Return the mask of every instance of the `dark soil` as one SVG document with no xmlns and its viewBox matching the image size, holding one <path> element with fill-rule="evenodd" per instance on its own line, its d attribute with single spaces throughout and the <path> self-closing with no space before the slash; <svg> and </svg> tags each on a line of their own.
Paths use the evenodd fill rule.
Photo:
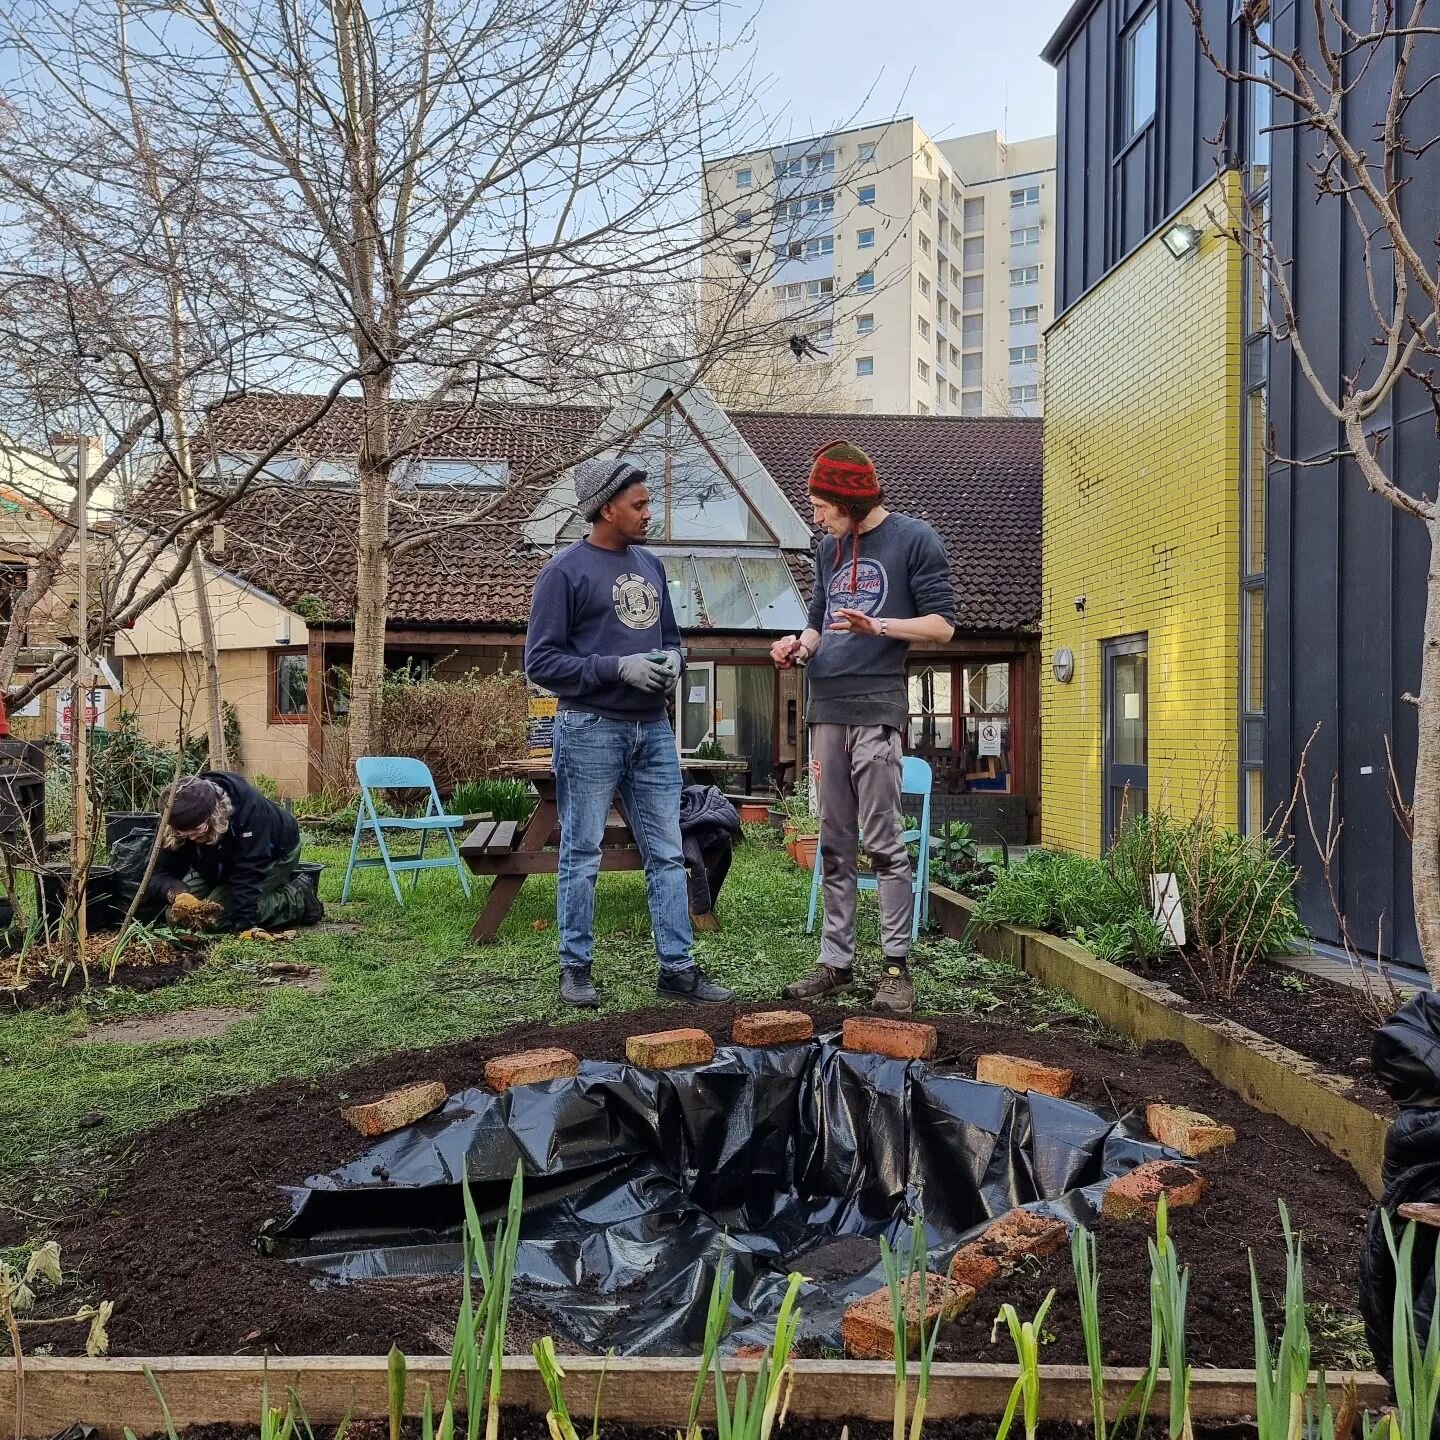
<svg viewBox="0 0 1440 1440">
<path fill-rule="evenodd" d="M 21 986 L 13 988 L 15 957 L 0 957 L 0 1014 L 67 1004 L 85 994 L 101 994 L 121 990 L 144 993 L 174 984 L 200 966 L 206 957 L 204 943 L 180 944 L 156 938 L 153 952 L 138 943 L 133 946 L 136 960 L 122 960 L 111 976 L 108 972 L 108 955 L 117 937 L 113 935 L 91 937 L 88 993 L 84 975 L 77 966 L 62 985 L 58 975 L 51 976 L 52 959 L 48 949 L 40 949 L 25 957 Z"/>
<path fill-rule="evenodd" d="M 1269 963 L 1255 966 L 1232 1001 L 1206 1000 L 1191 973 L 1178 959 L 1162 967 L 1155 976 L 1207 1013 L 1239 1023 L 1313 1061 L 1329 1071 L 1355 1080 L 1354 1098 L 1383 1114 L 1393 1114 L 1396 1106 L 1371 1078 L 1371 1049 L 1375 1028 L 1374 1017 L 1367 1012 L 1365 995 L 1347 986 Z"/>
<path fill-rule="evenodd" d="M 559 1043 L 586 1058 L 620 1060 L 627 1034 L 694 1023 L 727 1040 L 736 1006 L 685 1012 L 666 1007 L 555 1028 L 535 1023 L 443 1048 L 397 1054 L 319 1079 L 289 1082 L 206 1106 L 133 1141 L 100 1195 L 54 1234 L 90 1297 L 116 1303 L 109 1329 L 114 1354 L 384 1354 L 393 1342 L 410 1354 L 445 1352 L 456 1305 L 443 1280 L 327 1288 L 318 1294 L 308 1273 L 260 1253 L 261 1228 L 287 1208 L 278 1190 L 354 1158 L 367 1144 L 339 1118 L 340 1100 L 436 1077 L 453 1091 L 478 1083 L 485 1060 L 510 1051 Z M 1305 1240 L 1310 1301 L 1350 1315 L 1355 1311 L 1360 1238 L 1369 1197 L 1349 1168 L 1296 1129 L 1245 1106 L 1174 1046 L 1135 1051 L 1103 1039 L 1081 1024 L 1060 1022 L 1040 1032 L 940 1015 L 937 1063 L 969 1073 L 979 1053 L 1001 1049 L 1075 1068 L 1076 1100 L 1111 1116 L 1155 1100 L 1190 1105 L 1237 1127 L 1239 1142 L 1202 1162 L 1210 1188 L 1200 1206 L 1172 1217 L 1181 1258 L 1192 1264 L 1190 1350 L 1196 1365 L 1251 1365 L 1247 1247 L 1254 1245 L 1263 1290 L 1272 1303 L 1283 1287 L 1284 1260 L 1275 1200 L 1283 1195 Z M 989 1343 L 990 1323 L 999 1304 L 1009 1298 L 1028 1315 L 1052 1283 L 1060 1292 L 1046 1329 L 1055 1335 L 1045 1360 L 1080 1361 L 1081 1341 L 1068 1256 L 1064 1252 L 988 1294 L 953 1330 L 943 1353 L 951 1359 L 1005 1359 Z M 1100 1240 L 1106 1346 L 1116 1364 L 1143 1363 L 1149 1330 L 1143 1226 L 1104 1228 Z M 83 1343 L 77 1327 L 57 1327 L 56 1349 Z M 841 1011 L 816 1007 L 817 1028 L 838 1028 Z M 1321 1338 L 1314 1361 L 1335 1366 Z M 514 1348 L 527 1349 L 532 1336 L 512 1337 Z"/>
</svg>

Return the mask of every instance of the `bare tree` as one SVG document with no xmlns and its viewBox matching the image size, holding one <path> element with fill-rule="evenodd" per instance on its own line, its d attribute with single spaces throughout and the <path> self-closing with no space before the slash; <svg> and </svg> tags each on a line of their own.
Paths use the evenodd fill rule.
<svg viewBox="0 0 1440 1440">
<path fill-rule="evenodd" d="M 1279 49 L 1262 25 L 1270 8 L 1263 0 L 1247 0 L 1239 7 L 1258 61 L 1251 69 L 1237 70 L 1214 51 L 1202 22 L 1199 0 L 1185 0 L 1207 59 L 1232 83 L 1265 93 L 1274 101 L 1275 129 L 1292 131 L 1297 163 L 1305 163 L 1316 201 L 1342 206 L 1363 264 L 1373 336 L 1366 358 L 1352 373 L 1330 379 L 1317 355 L 1335 314 L 1306 315 L 1297 301 L 1291 266 L 1261 215 L 1249 209 L 1220 221 L 1265 279 L 1272 332 L 1292 353 L 1309 391 L 1337 426 L 1336 460 L 1401 515 L 1426 527 L 1430 556 L 1418 694 L 1404 697 L 1417 711 L 1418 739 L 1411 814 L 1413 901 L 1421 953 L 1430 977 L 1440 984 L 1440 514 L 1432 475 L 1429 493 L 1398 472 L 1387 426 L 1375 423 L 1399 385 L 1408 380 L 1423 388 L 1440 418 L 1440 378 L 1434 370 L 1440 351 L 1440 284 L 1432 194 L 1413 185 L 1414 163 L 1436 144 L 1436 136 L 1413 133 L 1422 94 L 1434 85 L 1440 52 L 1440 25 L 1428 18 L 1429 0 L 1299 0 L 1294 10 L 1302 42 L 1293 51 Z"/>
</svg>

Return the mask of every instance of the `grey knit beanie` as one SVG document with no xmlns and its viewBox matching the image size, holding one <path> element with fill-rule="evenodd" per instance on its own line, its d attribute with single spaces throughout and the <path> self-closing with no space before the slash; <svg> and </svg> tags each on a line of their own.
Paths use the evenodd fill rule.
<svg viewBox="0 0 1440 1440">
<path fill-rule="evenodd" d="M 575 487 L 577 508 L 586 521 L 594 521 L 603 507 L 630 485 L 647 481 L 647 471 L 632 457 L 621 454 L 614 456 L 599 456 L 583 462 L 575 468 Z"/>
</svg>

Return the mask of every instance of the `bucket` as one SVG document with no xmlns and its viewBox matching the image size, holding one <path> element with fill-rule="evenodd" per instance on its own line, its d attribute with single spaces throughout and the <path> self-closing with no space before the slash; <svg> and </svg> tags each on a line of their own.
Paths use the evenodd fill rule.
<svg viewBox="0 0 1440 1440">
<path fill-rule="evenodd" d="M 115 870 L 109 866 L 91 865 L 86 886 L 87 928 L 92 931 L 117 928 L 124 917 L 124 908 L 118 900 Z M 35 871 L 37 886 L 37 903 L 47 937 L 57 932 L 65 911 L 71 878 L 69 866 L 52 866 Z"/>
<path fill-rule="evenodd" d="M 111 853 L 121 842 L 134 833 L 142 832 L 152 838 L 159 825 L 159 813 L 155 811 L 140 812 L 104 812 L 106 847 Z"/>
</svg>

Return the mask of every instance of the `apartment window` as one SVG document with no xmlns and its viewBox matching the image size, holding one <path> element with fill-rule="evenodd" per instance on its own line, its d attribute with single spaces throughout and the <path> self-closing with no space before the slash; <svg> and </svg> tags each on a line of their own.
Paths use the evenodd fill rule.
<svg viewBox="0 0 1440 1440">
<path fill-rule="evenodd" d="M 802 204 L 799 200 L 788 202 L 778 209 L 783 218 L 789 221 L 795 221 L 800 219 L 802 215 Z"/>
<path fill-rule="evenodd" d="M 857 249 L 875 248 L 875 232 L 873 228 L 857 230 Z"/>
<path fill-rule="evenodd" d="M 873 413 L 874 409 L 874 400 L 866 398 L 859 401 L 856 406 L 857 413 Z"/>
<path fill-rule="evenodd" d="M 799 178 L 803 173 L 803 163 L 799 158 L 788 161 L 777 162 L 776 171 L 778 178 Z"/>
<path fill-rule="evenodd" d="M 1155 114 L 1157 89 L 1158 7 L 1152 3 L 1128 30 L 1122 40 L 1123 76 L 1124 131 L 1121 137 L 1122 143 L 1127 142 L 1152 120 Z"/>
<path fill-rule="evenodd" d="M 858 377 L 869 377 L 874 375 L 874 356 L 867 355 L 856 357 L 855 372 Z"/>
<path fill-rule="evenodd" d="M 964 349 L 979 349 L 983 341 L 984 318 L 982 314 L 973 314 L 963 318 L 961 329 L 961 337 Z"/>
<path fill-rule="evenodd" d="M 864 336 L 872 334 L 875 328 L 875 319 L 873 313 L 863 313 L 856 318 L 857 335 Z"/>
<path fill-rule="evenodd" d="M 984 265 L 984 236 L 975 236 L 964 240 L 962 252 L 962 268 L 966 271 L 974 271 L 982 269 Z"/>
<path fill-rule="evenodd" d="M 834 246 L 834 239 L 832 235 L 810 239 L 805 242 L 805 254 L 807 258 L 816 258 L 821 256 L 833 254 Z"/>
<path fill-rule="evenodd" d="M 821 195 L 810 198 L 806 203 L 806 213 L 813 215 L 828 215 L 834 212 L 834 199 L 833 192 L 827 192 Z"/>
<path fill-rule="evenodd" d="M 856 279 L 856 291 L 862 293 L 874 291 L 875 285 L 875 277 L 873 269 L 861 273 Z"/>
<path fill-rule="evenodd" d="M 743 271 L 749 271 L 752 264 L 752 257 L 751 252 L 746 251 L 736 253 L 735 258 L 738 268 Z"/>
<path fill-rule="evenodd" d="M 1027 265 L 1029 266 L 1013 267 L 1010 271 L 1010 282 L 1012 286 L 1035 285 L 1039 283 L 1040 274 L 1038 265 Z"/>
<path fill-rule="evenodd" d="M 833 172 L 835 159 L 834 151 L 830 150 L 817 155 L 813 155 L 806 158 L 806 173 L 812 175 L 824 172 Z"/>
<path fill-rule="evenodd" d="M 805 293 L 807 300 L 815 301 L 833 297 L 834 281 L 830 278 L 805 282 Z"/>
<path fill-rule="evenodd" d="M 932 206 L 930 197 L 928 193 L 922 190 L 920 197 L 922 209 L 927 216 L 932 213 Z"/>
<path fill-rule="evenodd" d="M 917 375 L 921 382 L 928 383 L 930 378 L 930 370 L 929 366 L 925 360 L 917 358 L 916 365 Z"/>
<path fill-rule="evenodd" d="M 1038 363 L 1038 345 L 1024 345 L 1022 346 L 1013 346 L 1009 348 L 1009 360 L 1011 365 L 1028 365 Z"/>
<path fill-rule="evenodd" d="M 737 213 L 736 218 L 736 227 L 742 229 L 747 228 L 751 225 L 753 217 L 752 212 L 748 211 L 742 211 Z"/>
<path fill-rule="evenodd" d="M 975 417 L 982 413 L 982 393 L 978 390 L 962 391 L 961 400 L 961 416 Z"/>
<path fill-rule="evenodd" d="M 1036 226 L 1014 228 L 1011 233 L 1011 247 L 1016 248 L 1040 244 L 1040 227 Z"/>
<path fill-rule="evenodd" d="M 1009 323 L 1013 325 L 1038 324 L 1039 318 L 1039 308 L 1036 304 L 1027 306 L 1011 307 L 1009 311 Z"/>
<path fill-rule="evenodd" d="M 875 160 L 877 144 L 872 142 L 857 145 L 857 157 L 860 163 L 869 163 Z"/>
<path fill-rule="evenodd" d="M 803 242 L 796 241 L 787 243 L 786 252 L 788 259 L 799 259 L 803 258 L 804 252 L 804 247 Z"/>
<path fill-rule="evenodd" d="M 952 326 L 959 327 L 962 323 L 962 318 L 959 309 L 951 303 L 950 310 L 950 322 Z"/>
<path fill-rule="evenodd" d="M 803 287 L 801 283 L 795 283 L 775 285 L 773 291 L 777 301 L 799 301 L 803 296 Z"/>
<path fill-rule="evenodd" d="M 953 405 L 959 404 L 960 398 L 959 392 L 954 384 L 950 384 L 948 388 L 949 401 Z"/>
<path fill-rule="evenodd" d="M 857 200 L 860 205 L 873 206 L 876 202 L 876 188 L 873 184 L 858 187 L 857 194 Z"/>
<path fill-rule="evenodd" d="M 950 276 L 952 284 L 958 287 L 962 282 L 962 277 L 960 271 L 952 265 L 950 268 Z"/>
<path fill-rule="evenodd" d="M 962 283 L 962 305 L 965 310 L 976 310 L 983 308 L 984 290 L 984 278 L 980 275 L 975 275 L 964 279 Z"/>
<path fill-rule="evenodd" d="M 918 237 L 920 250 L 928 259 L 932 252 L 932 246 L 929 237 L 925 233 L 920 232 Z"/>
<path fill-rule="evenodd" d="M 952 365 L 959 366 L 961 362 L 961 352 L 953 343 L 949 348 L 949 358 Z"/>
<path fill-rule="evenodd" d="M 1268 84 L 1258 80 L 1245 86 L 1245 101 L 1247 109 L 1247 148 L 1245 158 L 1247 169 L 1246 189 L 1254 193 L 1267 184 L 1271 145 L 1272 93 Z M 1271 58 L 1263 47 L 1273 44 L 1272 21 L 1268 12 L 1257 18 L 1247 39 L 1244 68 L 1248 73 L 1267 78 L 1271 71 Z"/>
<path fill-rule="evenodd" d="M 741 168 L 736 171 L 735 178 L 737 187 L 742 188 L 748 188 L 752 186 L 753 180 L 752 170 L 749 168 Z"/>
<path fill-rule="evenodd" d="M 984 227 L 984 198 L 968 198 L 964 201 L 963 210 L 963 222 L 965 234 L 970 234 L 982 231 Z"/>
<path fill-rule="evenodd" d="M 934 161 L 932 153 L 927 149 L 923 151 L 923 159 L 927 172 L 933 174 L 934 172 Z"/>
<path fill-rule="evenodd" d="M 270 657 L 270 723 L 282 724 L 304 722 L 308 717 L 308 669 L 306 651 L 272 651 Z"/>
<path fill-rule="evenodd" d="M 931 413 L 928 405 L 923 402 L 917 400 L 916 404 L 915 413 L 919 416 L 927 416 Z"/>
<path fill-rule="evenodd" d="M 922 297 L 929 298 L 932 292 L 930 283 L 927 277 L 922 274 L 918 278 L 919 290 Z"/>
<path fill-rule="evenodd" d="M 1014 404 L 1032 404 L 1038 402 L 1038 384 L 1026 384 L 1022 385 L 1009 387 L 1009 401 Z"/>
<path fill-rule="evenodd" d="M 1010 191 L 1010 204 L 1012 208 L 1022 208 L 1039 204 L 1040 196 L 1040 190 L 1039 185 L 1016 188 Z"/>
<path fill-rule="evenodd" d="M 962 386 L 968 388 L 981 386 L 983 382 L 983 356 L 979 353 L 970 353 L 962 356 L 961 377 Z"/>
<path fill-rule="evenodd" d="M 921 338 L 928 341 L 931 335 L 931 328 L 929 322 L 922 316 L 917 317 L 917 326 Z"/>
</svg>

